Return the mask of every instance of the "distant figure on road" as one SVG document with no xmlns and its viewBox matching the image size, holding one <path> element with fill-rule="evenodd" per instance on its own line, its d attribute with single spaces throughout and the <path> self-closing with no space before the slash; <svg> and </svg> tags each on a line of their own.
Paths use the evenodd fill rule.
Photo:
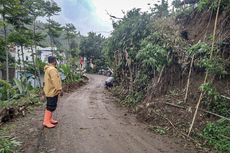
<svg viewBox="0 0 230 153">
<path fill-rule="evenodd" d="M 80 69 L 83 70 L 84 59 L 81 55 L 80 60 Z"/>
<path fill-rule="evenodd" d="M 58 122 L 53 119 L 52 114 L 56 109 L 57 106 L 58 96 L 63 96 L 62 85 L 60 76 L 57 69 L 56 70 L 57 62 L 56 57 L 52 56 L 49 56 L 48 58 L 48 62 L 49 64 L 44 67 L 45 74 L 44 79 L 44 90 L 43 88 L 47 101 L 46 109 L 45 111 L 43 125 L 44 126 L 48 128 L 54 128 L 55 126 Z"/>
</svg>

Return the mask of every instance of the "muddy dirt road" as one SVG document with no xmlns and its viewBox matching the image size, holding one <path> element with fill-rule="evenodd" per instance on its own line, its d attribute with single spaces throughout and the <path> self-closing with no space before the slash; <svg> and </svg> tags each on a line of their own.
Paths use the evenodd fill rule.
<svg viewBox="0 0 230 153">
<path fill-rule="evenodd" d="M 183 148 L 184 144 L 178 140 L 164 136 L 156 135 L 146 129 L 146 125 L 137 122 L 134 116 L 130 114 L 127 114 L 127 110 L 118 106 L 114 102 L 114 98 L 104 90 L 103 85 L 105 78 L 107 77 L 94 75 L 89 75 L 90 80 L 88 84 L 82 87 L 75 92 L 64 96 L 59 102 L 58 108 L 55 114 L 56 119 L 58 119 L 59 123 L 55 129 L 43 129 L 41 137 L 39 139 L 39 144 L 36 152 L 41 153 L 49 152 L 58 153 L 164 153 L 173 153 L 196 152 Z"/>
</svg>

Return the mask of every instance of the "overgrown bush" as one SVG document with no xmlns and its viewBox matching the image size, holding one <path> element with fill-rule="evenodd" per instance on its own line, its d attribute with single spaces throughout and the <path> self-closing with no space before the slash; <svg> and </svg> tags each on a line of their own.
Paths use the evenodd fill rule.
<svg viewBox="0 0 230 153">
<path fill-rule="evenodd" d="M 202 133 L 202 137 L 206 139 L 208 145 L 212 146 L 216 149 L 221 152 L 230 152 L 230 125 L 229 121 L 225 121 L 222 119 L 214 123 L 208 123 L 205 128 L 204 128 Z"/>
<path fill-rule="evenodd" d="M 223 98 L 217 91 L 214 86 L 210 83 L 204 83 L 206 84 L 202 84 L 200 88 L 205 93 L 204 104 L 208 109 L 208 110 L 221 115 L 228 117 L 230 116 L 230 104 L 228 100 Z"/>
<path fill-rule="evenodd" d="M 200 61 L 199 65 L 203 67 L 205 67 L 209 74 L 216 75 L 224 75 L 228 74 L 226 70 L 225 69 L 225 63 L 223 59 L 219 57 L 216 57 L 212 59 L 205 58 Z"/>
<path fill-rule="evenodd" d="M 205 68 L 205 69 L 209 74 L 214 75 L 226 75 L 227 73 L 227 71 L 225 69 L 225 62 L 222 58 L 215 54 L 215 58 L 214 56 L 211 60 L 210 58 L 211 46 L 208 44 L 204 42 L 199 42 L 191 46 L 188 50 L 188 52 L 190 56 L 193 55 L 195 56 L 195 65 L 201 68 Z M 213 52 L 216 52 L 216 48 L 215 51 Z"/>
<path fill-rule="evenodd" d="M 130 106 L 130 107 L 135 106 L 140 102 L 141 102 L 141 101 L 144 97 L 143 93 L 141 91 L 139 92 L 133 92 L 125 97 L 124 101 L 123 99 L 121 103 L 125 105 Z"/>
<path fill-rule="evenodd" d="M 147 88 L 151 80 L 151 76 L 150 74 L 154 72 L 150 71 L 146 70 L 147 71 L 139 71 L 137 75 L 137 76 L 134 81 L 135 87 L 135 91 L 140 92 L 146 92 L 147 90 Z"/>
<path fill-rule="evenodd" d="M 60 69 L 60 70 L 63 74 L 65 78 L 64 77 L 64 82 L 66 83 L 70 83 L 78 81 L 81 79 L 81 75 L 73 71 L 69 65 L 65 64 L 62 64 L 64 65 L 61 65 L 59 69 Z"/>
<path fill-rule="evenodd" d="M 188 49 L 188 53 L 191 55 L 203 56 L 209 53 L 211 49 L 210 45 L 204 42 L 199 42 L 193 45 Z"/>
<path fill-rule="evenodd" d="M 181 9 L 176 12 L 175 15 L 177 18 L 187 17 L 188 16 L 192 14 L 190 13 L 192 13 L 194 9 L 191 7 L 186 7 L 185 9 Z"/>
<path fill-rule="evenodd" d="M 150 71 L 158 70 L 157 71 L 159 72 L 163 66 L 163 65 L 167 63 L 167 49 L 157 44 L 152 43 L 149 41 L 146 40 L 142 42 L 142 46 L 143 46 L 141 50 L 137 53 L 136 58 L 138 60 L 140 60 L 143 66 Z"/>
<path fill-rule="evenodd" d="M 15 91 L 12 87 L 10 83 L 9 85 L 9 83 L 5 81 L 0 79 L 0 101 L 7 100 L 7 94 L 9 94 L 9 98 L 13 96 L 15 93 Z"/>
</svg>

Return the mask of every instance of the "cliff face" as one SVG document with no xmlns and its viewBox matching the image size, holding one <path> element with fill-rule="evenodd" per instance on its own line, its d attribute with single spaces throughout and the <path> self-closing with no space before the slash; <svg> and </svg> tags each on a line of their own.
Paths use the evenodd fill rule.
<svg viewBox="0 0 230 153">
<path fill-rule="evenodd" d="M 178 17 L 177 20 L 180 25 L 181 25 L 181 30 L 189 32 L 188 33 L 188 37 L 191 42 L 198 42 L 199 40 L 204 41 L 208 41 L 213 32 L 216 14 L 215 15 L 216 12 L 208 10 L 201 12 L 195 10 L 188 16 Z M 218 15 L 217 28 L 217 33 L 216 38 L 217 36 L 217 41 L 226 41 L 230 36 L 230 19 L 229 12 L 230 14 L 230 9 L 225 9 L 227 10 L 221 10 L 219 16 Z"/>
</svg>

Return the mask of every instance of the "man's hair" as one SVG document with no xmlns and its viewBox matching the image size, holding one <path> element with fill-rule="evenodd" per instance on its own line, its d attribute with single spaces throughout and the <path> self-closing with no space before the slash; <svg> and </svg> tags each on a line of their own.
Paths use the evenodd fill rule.
<svg viewBox="0 0 230 153">
<path fill-rule="evenodd" d="M 54 63 L 56 61 L 56 57 L 52 56 L 49 56 L 48 59 L 48 63 Z"/>
</svg>

